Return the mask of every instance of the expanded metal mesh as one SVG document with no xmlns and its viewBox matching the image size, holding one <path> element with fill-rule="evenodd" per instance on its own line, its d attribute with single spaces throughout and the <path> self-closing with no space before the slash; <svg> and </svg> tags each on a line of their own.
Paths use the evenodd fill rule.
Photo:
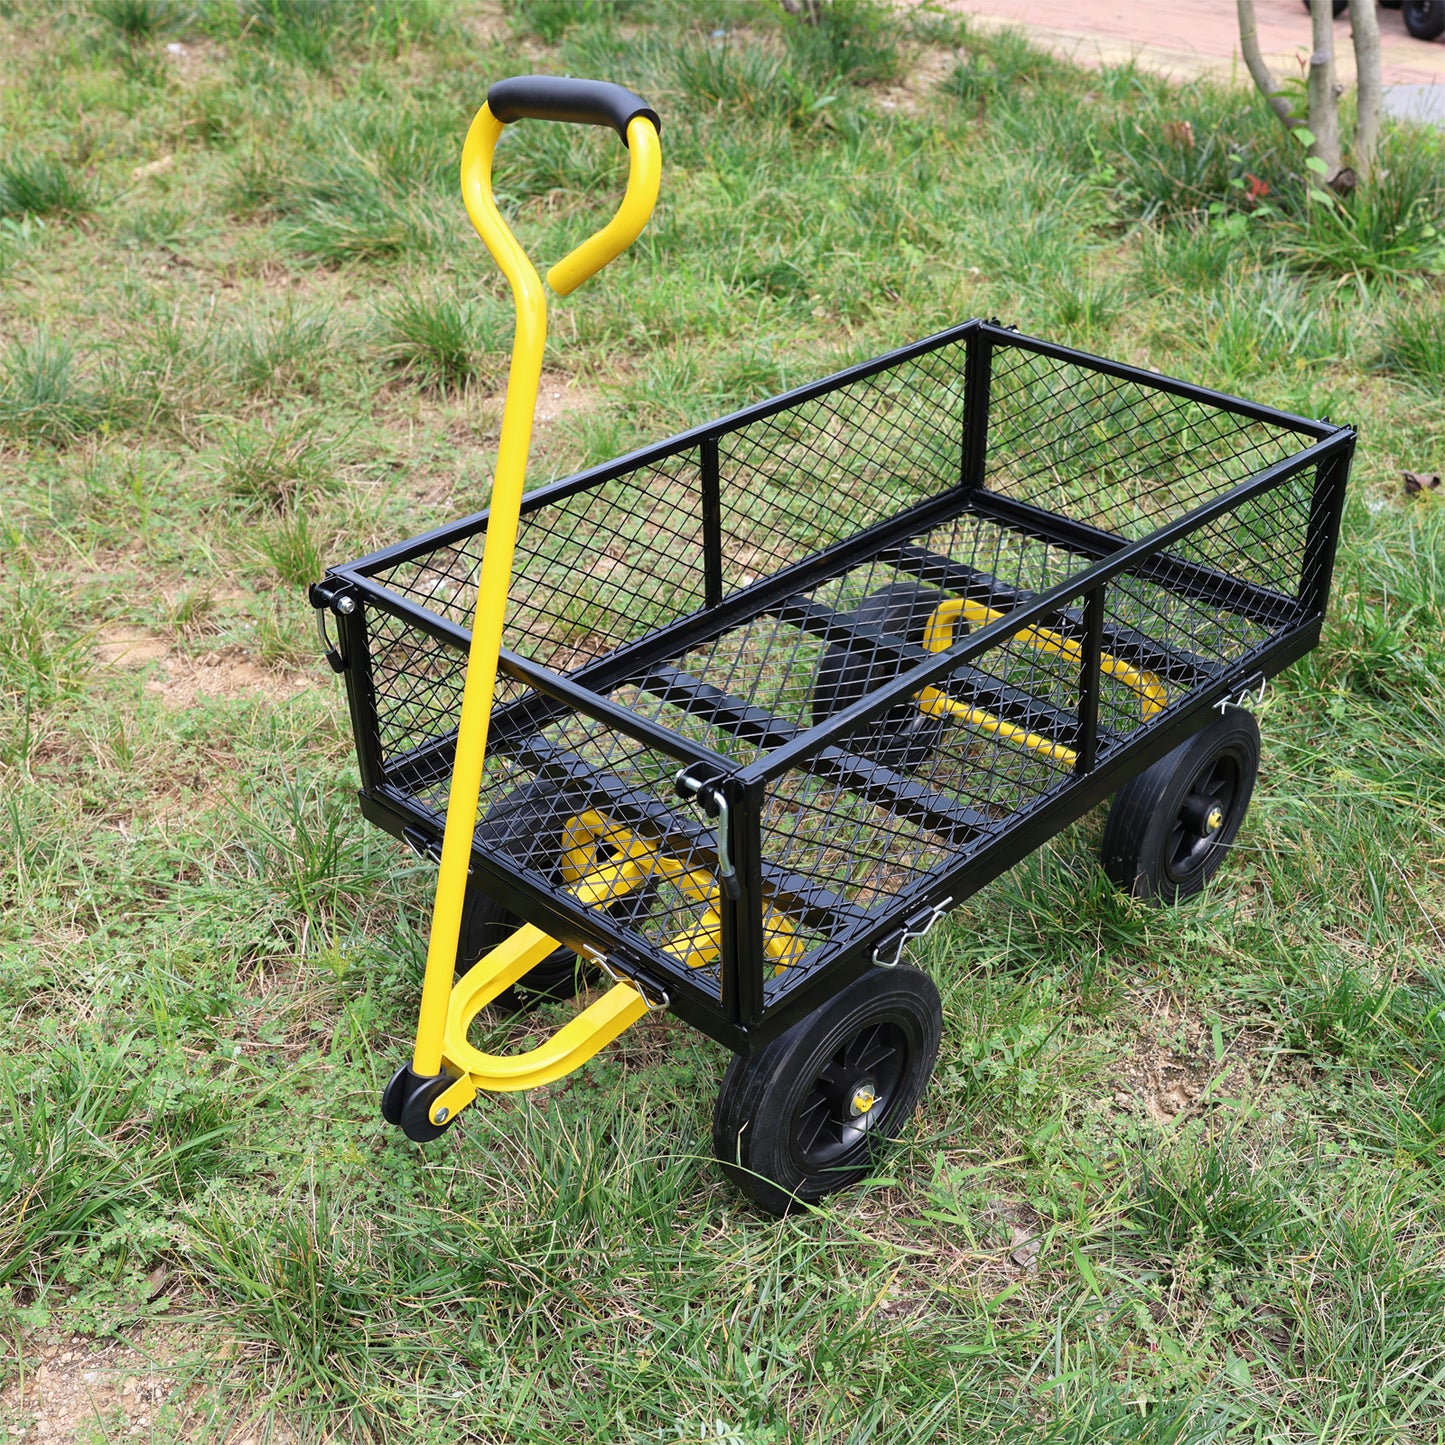
<svg viewBox="0 0 1445 1445">
<path fill-rule="evenodd" d="M 724 590 L 736 590 L 961 483 L 964 434 L 965 346 L 957 344 L 919 355 L 747 424 L 722 437 L 719 448 Z"/>
<path fill-rule="evenodd" d="M 993 491 L 1134 541 L 1301 449 L 1301 438 L 1289 429 L 1102 372 L 1077 362 L 1007 346 L 994 349 L 990 386 L 986 486 Z"/>
<path fill-rule="evenodd" d="M 959 485 L 965 452 L 963 343 L 925 353 L 738 427 L 718 440 L 722 553 L 714 562 L 725 597 L 930 498 L 957 496 L 957 514 L 907 540 L 852 553 L 826 578 L 666 659 L 656 657 L 608 694 L 632 714 L 746 767 L 979 628 L 1076 578 L 1113 545 L 1148 535 L 1306 445 L 1295 432 L 1006 343 L 993 351 L 983 492 L 973 505 Z M 760 821 L 764 895 L 786 915 L 792 941 L 764 981 L 772 1000 L 827 963 L 847 937 L 1044 805 L 1074 776 L 1083 739 L 1085 598 L 1081 590 L 1030 629 L 1019 630 L 768 782 Z M 646 958 L 719 1000 L 715 823 L 675 797 L 676 759 L 582 713 L 556 705 L 520 731 L 505 709 L 530 695 L 503 676 L 478 815 L 477 847 L 546 890 L 576 890 L 563 862 L 569 837 L 599 866 L 640 847 L 671 861 L 641 886 L 593 902 Z M 1107 759 L 1159 713 L 1179 706 L 1298 621 L 1315 476 L 1309 472 L 1243 501 L 1120 574 L 1103 591 L 1096 756 Z M 520 533 L 506 636 L 508 646 L 560 671 L 574 670 L 705 605 L 703 455 L 693 446 L 527 513 Z M 462 689 L 463 656 L 386 611 L 385 592 L 407 598 L 461 629 L 469 626 L 484 533 L 480 529 L 373 575 L 384 591 L 367 611 L 381 766 L 422 812 L 441 821 Z M 990 505 L 995 495 L 1111 535 L 1100 542 Z"/>
<path fill-rule="evenodd" d="M 505 637 L 508 647 L 557 671 L 568 672 L 704 605 L 703 547 L 698 452 L 693 447 L 521 516 L 509 595 Z M 480 525 L 474 532 L 423 555 L 372 574 L 377 583 L 459 627 L 470 628 L 486 530 Z"/>
<path fill-rule="evenodd" d="M 692 966 L 686 962 L 706 940 L 708 892 L 715 889 L 716 838 L 710 823 L 677 804 L 671 790 L 677 762 L 595 720 L 568 711 L 523 741 L 489 751 L 478 808 L 476 843 L 481 852 L 542 888 L 564 895 L 579 879 L 648 843 L 673 862 L 684 862 L 693 876 L 685 881 L 658 869 L 639 888 L 616 877 L 591 906 L 631 933 L 634 947 L 670 972 L 680 973 L 716 998 L 720 992 L 720 969 L 715 957 Z M 449 768 L 434 776 L 418 778 L 411 800 L 439 824 L 445 819 Z"/>
</svg>

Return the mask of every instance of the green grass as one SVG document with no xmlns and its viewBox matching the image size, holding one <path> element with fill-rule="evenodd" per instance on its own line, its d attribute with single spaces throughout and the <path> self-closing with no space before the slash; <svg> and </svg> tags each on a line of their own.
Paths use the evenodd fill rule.
<svg viewBox="0 0 1445 1445">
<path fill-rule="evenodd" d="M 0 434 L 16 441 L 71 442 L 105 424 L 116 405 L 103 382 L 88 373 L 69 340 L 55 338 L 41 329 L 29 343 L 15 342 L 0 359 Z"/>
<path fill-rule="evenodd" d="M 1441 1445 L 1445 1227 L 1445 502 L 1402 492 L 1399 473 L 1442 471 L 1442 143 L 1435 133 L 1393 132 L 1379 188 L 1337 206 L 1307 200 L 1300 152 L 1246 93 L 1161 83 L 1130 67 L 1087 74 L 941 13 L 898 18 L 855 0 L 812 32 L 761 1 L 517 0 L 496 13 L 413 0 L 10 3 L 0 9 L 0 995 L 9 1031 L 0 1082 L 0 1433 L 19 1434 L 44 1351 L 138 1341 L 181 1387 L 147 1420 L 152 1440 L 891 1442 Z M 1332 608 L 1320 647 L 1275 681 L 1261 710 L 1265 770 L 1237 852 L 1204 899 L 1156 914 L 1117 896 L 1096 864 L 1102 815 L 1088 817 L 974 897 L 914 950 L 945 994 L 944 1052 L 916 1127 L 882 1179 L 783 1223 L 751 1214 L 705 1157 L 723 1051 L 670 1015 L 649 1019 L 567 1082 L 478 1104 L 442 1143 L 419 1151 L 377 1119 L 377 1090 L 410 1048 L 432 872 L 359 817 L 349 720 L 302 591 L 320 570 L 486 505 L 511 304 L 455 193 L 460 138 L 491 80 L 524 68 L 613 75 L 652 98 L 664 116 L 664 202 L 634 252 L 551 310 L 547 386 L 566 406 L 536 431 L 532 480 L 563 474 L 976 314 L 1361 429 Z M 606 131 L 520 123 L 497 152 L 497 193 L 530 254 L 548 263 L 596 229 L 625 174 L 626 153 Z M 611 580 L 571 580 L 561 625 L 586 640 Z M 532 1036 L 530 1020 L 483 1022 L 484 1044 L 512 1048 Z M 781 542 L 804 542 L 823 513 L 778 523 Z"/>
<path fill-rule="evenodd" d="M 501 308 L 484 307 L 468 299 L 433 290 L 404 292 L 377 308 L 382 354 L 406 377 L 427 388 L 443 390 L 464 386 L 489 370 L 495 380 L 503 368 L 488 364 L 488 355 L 506 351 L 510 339 Z"/>
<path fill-rule="evenodd" d="M 178 27 L 187 13 L 172 0 L 95 0 L 92 7 L 95 15 L 112 26 L 119 35 L 130 42 L 144 41 Z"/>
<path fill-rule="evenodd" d="M 313 494 L 336 490 L 335 465 L 338 443 L 316 435 L 315 418 L 302 415 L 283 423 L 260 422 L 231 429 L 220 444 L 220 476 L 226 490 L 239 501 L 277 509 Z"/>
<path fill-rule="evenodd" d="M 55 216 L 75 216 L 95 209 L 95 198 L 85 177 L 69 165 L 53 157 L 16 154 L 0 160 L 0 217 Z"/>
<path fill-rule="evenodd" d="M 1381 369 L 1397 374 L 1437 393 L 1445 383 L 1445 312 L 1434 295 L 1427 293 L 1422 296 L 1405 296 L 1392 306 L 1382 322 L 1379 364 Z"/>
</svg>

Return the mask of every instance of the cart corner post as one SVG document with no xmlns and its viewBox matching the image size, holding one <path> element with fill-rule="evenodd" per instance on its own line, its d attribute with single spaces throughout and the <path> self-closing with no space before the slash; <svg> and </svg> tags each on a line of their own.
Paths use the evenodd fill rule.
<svg viewBox="0 0 1445 1445">
<path fill-rule="evenodd" d="M 993 340 L 984 324 L 975 321 L 965 340 L 966 363 L 960 456 L 960 483 L 965 492 L 974 493 L 984 486 L 987 449 L 987 430 L 991 383 Z"/>
<path fill-rule="evenodd" d="M 1307 614 L 1322 618 L 1326 608 L 1332 583 L 1335 557 L 1342 524 L 1346 485 L 1355 447 L 1357 434 L 1351 429 L 1342 434 L 1340 448 L 1317 464 L 1315 486 L 1308 519 L 1299 593 L 1300 603 Z"/>
<path fill-rule="evenodd" d="M 1092 771 L 1096 763 L 1098 747 L 1098 722 L 1103 658 L 1104 584 L 1099 584 L 1085 594 L 1083 606 L 1084 629 L 1079 690 L 1078 738 L 1076 749 L 1075 771 L 1082 774 Z"/>
<path fill-rule="evenodd" d="M 733 1023 L 749 1029 L 760 1021 L 765 1003 L 764 977 L 766 964 L 765 913 L 768 905 L 763 890 L 761 821 L 765 800 L 765 784 L 759 779 L 746 784 L 730 778 L 719 783 L 728 799 L 729 848 L 738 886 L 725 892 L 722 916 L 723 998 Z"/>
</svg>

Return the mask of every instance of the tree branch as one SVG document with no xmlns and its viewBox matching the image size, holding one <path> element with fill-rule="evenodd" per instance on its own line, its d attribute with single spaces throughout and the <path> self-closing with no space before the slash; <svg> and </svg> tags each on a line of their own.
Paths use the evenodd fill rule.
<svg viewBox="0 0 1445 1445">
<path fill-rule="evenodd" d="M 1286 97 L 1280 91 L 1272 74 L 1264 60 L 1258 40 L 1254 0 L 1237 0 L 1241 48 L 1246 66 L 1256 86 L 1271 108 L 1286 127 L 1292 129 L 1303 124 L 1303 120 L 1293 112 Z"/>
<path fill-rule="evenodd" d="M 1310 56 L 1307 86 L 1309 109 L 1309 127 L 1315 138 L 1309 154 L 1324 163 L 1326 170 L 1321 178 L 1327 184 L 1333 184 L 1341 169 L 1338 111 L 1339 89 L 1336 84 L 1333 45 L 1333 0 L 1310 0 L 1313 32 L 1313 49 Z M 1373 0 L 1363 1 L 1373 5 Z"/>
<path fill-rule="evenodd" d="M 1357 120 L 1352 157 L 1354 169 L 1360 184 L 1367 184 L 1372 178 L 1379 136 L 1383 86 L 1378 18 L 1373 4 L 1361 3 L 1351 7 L 1353 44 L 1356 58 L 1357 80 Z"/>
</svg>

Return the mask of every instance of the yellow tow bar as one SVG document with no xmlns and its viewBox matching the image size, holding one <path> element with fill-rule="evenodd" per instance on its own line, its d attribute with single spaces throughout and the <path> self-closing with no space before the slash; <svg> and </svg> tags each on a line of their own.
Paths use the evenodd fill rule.
<svg viewBox="0 0 1445 1445">
<path fill-rule="evenodd" d="M 918 693 L 919 709 L 932 715 L 949 717 L 1071 767 L 1077 762 L 1077 751 L 977 708 L 953 699 L 940 689 L 929 687 Z M 1005 614 L 982 603 L 967 599 L 949 598 L 934 610 L 925 629 L 923 647 L 929 652 L 945 652 L 952 644 L 960 617 L 978 626 L 994 622 Z M 1138 668 L 1107 653 L 1100 654 L 1100 673 L 1117 678 L 1137 695 L 1146 721 L 1168 705 L 1167 689 L 1155 673 Z M 1031 625 L 1014 634 L 1014 639 L 1036 650 L 1082 663 L 1082 644 L 1051 629 Z"/>
<path fill-rule="evenodd" d="M 521 77 L 494 85 L 465 137 L 461 168 L 461 192 L 473 225 L 509 282 L 515 302 L 516 324 L 459 724 L 412 1064 L 413 1075 L 426 1080 L 451 1075 L 453 1083 L 429 1103 L 432 1124 L 446 1124 L 482 1090 L 523 1090 L 557 1078 L 580 1066 L 645 1012 L 649 1003 L 631 983 L 620 982 L 542 1045 L 513 1057 L 497 1057 L 477 1050 L 466 1041 L 467 1027 L 479 1009 L 558 947 L 556 940 L 527 925 L 479 961 L 455 987 L 453 979 L 526 467 L 545 345 L 546 300 L 539 275 L 498 210 L 491 185 L 494 150 L 506 124 L 524 118 L 611 125 L 630 149 L 630 169 L 625 194 L 612 220 L 550 269 L 547 280 L 555 293 L 565 296 L 624 251 L 641 234 L 656 204 L 662 172 L 656 112 L 619 86 L 553 77 Z"/>
</svg>

